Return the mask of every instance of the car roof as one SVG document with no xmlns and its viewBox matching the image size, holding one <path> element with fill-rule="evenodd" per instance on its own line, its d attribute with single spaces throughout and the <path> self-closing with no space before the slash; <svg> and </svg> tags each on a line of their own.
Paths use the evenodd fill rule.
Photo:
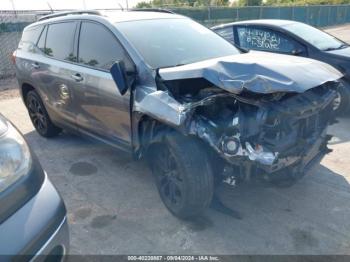
<svg viewBox="0 0 350 262">
<path fill-rule="evenodd" d="M 61 16 L 59 16 L 42 20 L 29 25 L 27 28 L 41 24 L 44 24 L 52 22 L 57 22 L 66 20 L 77 19 L 88 19 L 101 21 L 101 19 L 109 21 L 112 24 L 131 21 L 147 20 L 158 19 L 168 19 L 181 18 L 185 18 L 184 16 L 168 12 L 156 11 L 135 11 L 131 10 L 125 11 L 119 10 L 121 11 L 104 11 L 98 12 L 101 14 L 90 14 L 82 12 L 81 14 L 74 13 L 70 14 L 66 12 Z"/>
<path fill-rule="evenodd" d="M 157 19 L 164 19 L 179 18 L 183 18 L 183 16 L 172 13 L 161 12 L 147 11 L 134 11 L 130 10 L 132 11 L 115 11 L 111 12 L 109 11 L 103 12 L 103 16 L 104 14 L 111 22 L 116 23 L 130 21 L 144 20 Z"/>
<path fill-rule="evenodd" d="M 224 24 L 212 27 L 212 29 L 216 29 L 225 27 L 229 26 L 238 25 L 244 25 L 251 24 L 258 25 L 273 26 L 282 27 L 289 24 L 299 23 L 299 22 L 291 20 L 272 19 L 258 19 L 254 20 L 246 20 L 235 22 Z"/>
</svg>

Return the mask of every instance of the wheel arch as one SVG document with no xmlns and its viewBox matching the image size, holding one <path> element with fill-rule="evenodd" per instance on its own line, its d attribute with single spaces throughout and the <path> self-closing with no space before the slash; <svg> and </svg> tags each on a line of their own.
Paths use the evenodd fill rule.
<svg viewBox="0 0 350 262">
<path fill-rule="evenodd" d="M 133 149 L 134 157 L 138 158 L 142 158 L 149 148 L 153 144 L 162 142 L 162 140 L 166 132 L 174 131 L 175 129 L 164 123 L 160 121 L 145 114 L 138 112 L 134 112 L 132 117 L 133 135 L 132 133 L 133 141 Z"/>
<path fill-rule="evenodd" d="M 20 89 L 23 101 L 25 102 L 26 100 L 27 95 L 30 91 L 35 90 L 36 90 L 34 86 L 33 85 L 26 82 L 24 82 L 23 84 L 22 82 Z"/>
</svg>

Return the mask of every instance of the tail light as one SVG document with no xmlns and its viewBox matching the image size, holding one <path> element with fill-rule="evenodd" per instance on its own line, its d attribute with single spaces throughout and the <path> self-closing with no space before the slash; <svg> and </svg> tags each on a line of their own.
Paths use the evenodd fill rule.
<svg viewBox="0 0 350 262">
<path fill-rule="evenodd" d="M 14 51 L 11 56 L 11 60 L 14 65 L 16 62 L 16 51 Z"/>
</svg>

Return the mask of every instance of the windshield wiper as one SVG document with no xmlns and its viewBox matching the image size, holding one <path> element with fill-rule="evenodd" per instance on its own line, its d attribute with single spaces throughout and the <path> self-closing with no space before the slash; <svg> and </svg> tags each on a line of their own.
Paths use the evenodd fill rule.
<svg viewBox="0 0 350 262">
<path fill-rule="evenodd" d="M 158 69 L 169 68 L 181 66 L 186 65 L 185 63 L 180 63 L 178 64 L 172 65 L 160 67 L 158 67 Z"/>
<path fill-rule="evenodd" d="M 344 43 L 339 46 L 337 47 L 330 47 L 323 50 L 324 51 L 329 51 L 342 49 L 348 47 L 348 45 Z"/>
</svg>

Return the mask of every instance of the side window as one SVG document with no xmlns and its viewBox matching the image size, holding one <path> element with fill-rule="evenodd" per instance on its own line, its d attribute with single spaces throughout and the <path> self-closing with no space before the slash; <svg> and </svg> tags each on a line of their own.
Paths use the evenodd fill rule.
<svg viewBox="0 0 350 262">
<path fill-rule="evenodd" d="M 115 61 L 119 60 L 124 62 L 127 69 L 129 69 L 132 64 L 126 55 L 125 51 L 114 36 L 114 35 L 101 25 L 95 23 L 89 22 L 83 22 L 81 26 L 78 53 L 79 51 L 79 63 L 105 70 L 109 70 Z"/>
<path fill-rule="evenodd" d="M 28 30 L 23 31 L 22 38 L 21 37 L 21 42 L 28 42 L 33 44 L 37 44 L 36 43 L 39 37 L 41 32 L 42 32 L 43 26 L 35 26 L 37 27 L 26 29 Z"/>
<path fill-rule="evenodd" d="M 58 59 L 70 61 L 75 62 L 76 58 L 74 55 L 74 39 L 76 27 L 76 22 L 62 22 L 64 23 L 49 24 L 48 28 L 46 40 L 45 50 L 44 50 L 47 55 Z"/>
<path fill-rule="evenodd" d="M 291 40 L 284 36 L 280 33 L 269 29 L 248 27 L 238 27 L 237 29 L 240 46 L 244 48 L 256 50 L 276 52 L 287 53 L 292 53 L 296 49 L 297 43 Z"/>
<path fill-rule="evenodd" d="M 228 41 L 232 43 L 234 43 L 234 39 L 233 28 L 234 27 L 230 26 L 228 27 L 217 29 L 215 31 L 224 38 Z"/>
<path fill-rule="evenodd" d="M 37 46 L 41 51 L 45 53 L 45 43 L 47 31 L 47 25 L 42 32 L 38 41 Z"/>
</svg>

